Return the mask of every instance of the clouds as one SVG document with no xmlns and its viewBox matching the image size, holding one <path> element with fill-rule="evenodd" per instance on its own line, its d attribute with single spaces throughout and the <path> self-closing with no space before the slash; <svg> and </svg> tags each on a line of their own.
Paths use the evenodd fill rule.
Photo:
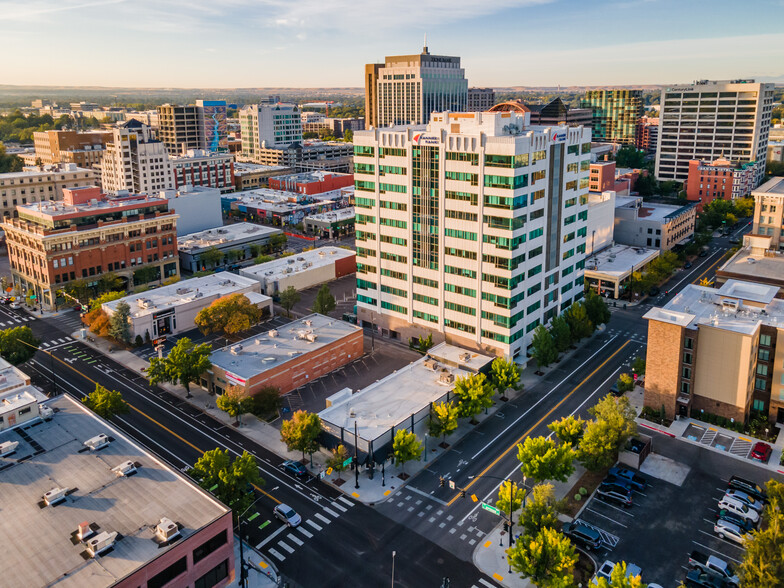
<svg viewBox="0 0 784 588">
<path fill-rule="evenodd" d="M 51 14 L 72 11 L 78 11 L 103 6 L 123 3 L 128 0 L 98 0 L 91 2 L 60 0 L 56 2 L 17 2 L 13 1 L 4 3 L 3 8 L 0 12 L 0 22 L 15 21 L 33 21 Z"/>
</svg>

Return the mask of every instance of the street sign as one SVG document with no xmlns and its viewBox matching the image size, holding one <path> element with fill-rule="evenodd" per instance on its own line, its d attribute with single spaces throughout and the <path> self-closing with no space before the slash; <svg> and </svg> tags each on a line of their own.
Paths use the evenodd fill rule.
<svg viewBox="0 0 784 588">
<path fill-rule="evenodd" d="M 449 488 L 454 490 L 456 487 L 455 482 L 453 480 L 449 480 Z"/>
<path fill-rule="evenodd" d="M 319 473 L 319 479 L 324 479 L 326 475 L 326 472 L 323 471 Z"/>
<path fill-rule="evenodd" d="M 36 299 L 36 295 L 34 294 L 32 294 L 29 296 L 31 300 L 35 300 Z"/>
<path fill-rule="evenodd" d="M 349 466 L 352 462 L 353 457 L 349 457 L 343 462 L 343 466 Z"/>
<path fill-rule="evenodd" d="M 326 475 L 331 475 L 333 470 L 332 469 L 330 466 L 326 471 Z"/>
<path fill-rule="evenodd" d="M 488 504 L 483 502 L 481 506 L 483 509 L 493 513 L 500 516 L 500 514 L 501 514 L 499 509 Z"/>
</svg>

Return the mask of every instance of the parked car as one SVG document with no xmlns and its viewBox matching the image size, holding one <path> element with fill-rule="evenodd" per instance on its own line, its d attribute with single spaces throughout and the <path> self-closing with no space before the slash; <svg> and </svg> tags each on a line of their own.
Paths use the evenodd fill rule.
<svg viewBox="0 0 784 588">
<path fill-rule="evenodd" d="M 732 476 L 728 483 L 729 488 L 740 490 L 751 496 L 764 502 L 767 502 L 768 498 L 766 491 L 753 481 L 737 476 Z"/>
<path fill-rule="evenodd" d="M 763 503 L 760 501 L 755 499 L 745 492 L 731 488 L 726 491 L 725 495 L 736 499 L 746 504 L 749 508 L 761 513 L 763 509 Z"/>
<path fill-rule="evenodd" d="M 693 265 L 691 261 L 686 261 L 684 264 L 684 269 L 688 269 L 692 267 L 692 265 Z"/>
<path fill-rule="evenodd" d="M 737 237 L 734 237 L 729 239 L 729 243 L 732 244 L 739 244 L 741 243 L 741 239 Z"/>
<path fill-rule="evenodd" d="M 698 253 L 698 257 L 705 257 L 708 255 L 708 251 L 707 249 L 703 249 Z"/>
<path fill-rule="evenodd" d="M 21 303 L 18 301 L 12 301 L 10 304 L 10 308 L 13 309 L 20 309 L 21 307 Z"/>
<path fill-rule="evenodd" d="M 722 539 L 727 539 L 743 546 L 747 538 L 747 533 L 745 532 L 738 526 L 720 519 L 714 524 L 714 532 Z"/>
<path fill-rule="evenodd" d="M 688 572 L 684 584 L 689 588 L 724 588 L 725 584 L 722 579 L 697 569 L 695 569 Z"/>
<path fill-rule="evenodd" d="M 660 290 L 658 287 L 654 286 L 650 288 L 649 293 L 648 291 L 649 296 L 656 296 L 660 294 Z"/>
<path fill-rule="evenodd" d="M 304 465 L 297 461 L 291 460 L 287 460 L 282 464 L 282 468 L 289 473 L 296 476 L 301 477 L 307 475 L 307 470 Z"/>
<path fill-rule="evenodd" d="M 301 522 L 301 517 L 292 508 L 285 504 L 282 503 L 275 506 L 273 510 L 276 517 L 290 527 L 297 527 Z"/>
<path fill-rule="evenodd" d="M 619 486 L 612 484 L 607 484 L 603 483 L 596 489 L 597 496 L 601 499 L 610 502 L 615 502 L 625 507 L 631 507 L 633 503 L 632 498 L 631 490 L 627 488 L 626 490 Z"/>
<path fill-rule="evenodd" d="M 599 568 L 591 581 L 591 585 L 598 585 L 598 578 L 604 578 L 610 581 L 612 572 L 616 564 L 606 559 Z M 631 563 L 626 563 L 626 574 L 629 578 L 642 575 L 642 571 L 640 567 Z"/>
<path fill-rule="evenodd" d="M 611 387 L 609 391 L 613 396 L 619 397 L 623 395 L 623 393 L 619 390 L 617 382 L 617 380 Z"/>
<path fill-rule="evenodd" d="M 609 487 L 611 486 L 616 488 L 622 491 L 632 491 L 632 486 L 630 482 L 624 479 L 616 477 L 612 475 L 607 475 L 602 482 L 602 485 Z"/>
<path fill-rule="evenodd" d="M 752 450 L 750 455 L 751 459 L 765 463 L 769 461 L 772 451 L 771 446 L 765 443 L 760 441 L 755 444 Z"/>
<path fill-rule="evenodd" d="M 708 555 L 696 550 L 689 555 L 689 565 L 713 576 L 720 578 L 726 583 L 736 586 L 738 586 L 740 582 L 739 578 L 730 564 L 724 560 L 713 555 Z"/>
<path fill-rule="evenodd" d="M 634 489 L 642 491 L 647 487 L 647 482 L 646 478 L 631 469 L 623 467 L 611 467 L 608 473 L 625 481 Z"/>
<path fill-rule="evenodd" d="M 760 518 L 759 513 L 757 512 L 738 500 L 728 496 L 724 496 L 718 503 L 718 510 L 726 510 L 734 514 L 752 522 L 755 526 L 757 524 Z"/>
<path fill-rule="evenodd" d="M 726 509 L 722 509 L 717 512 L 716 517 L 718 519 L 723 519 L 736 525 L 748 532 L 755 528 L 751 520 L 745 518 Z"/>
<path fill-rule="evenodd" d="M 563 524 L 563 533 L 574 540 L 588 550 L 598 548 L 602 545 L 602 541 L 600 533 L 594 529 L 584 524 L 578 520 Z"/>
</svg>

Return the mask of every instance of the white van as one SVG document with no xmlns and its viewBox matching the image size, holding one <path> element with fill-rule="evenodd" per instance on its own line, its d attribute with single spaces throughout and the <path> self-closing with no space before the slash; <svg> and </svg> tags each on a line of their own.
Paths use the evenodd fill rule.
<svg viewBox="0 0 784 588">
<path fill-rule="evenodd" d="M 752 509 L 740 501 L 727 495 L 726 495 L 718 502 L 718 509 L 720 510 L 724 509 L 752 522 L 755 526 L 759 520 L 759 513 Z"/>
</svg>

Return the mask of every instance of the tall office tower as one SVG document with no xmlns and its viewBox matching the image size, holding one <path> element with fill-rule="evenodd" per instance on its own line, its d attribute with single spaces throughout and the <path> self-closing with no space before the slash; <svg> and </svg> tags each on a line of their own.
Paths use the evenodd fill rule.
<svg viewBox="0 0 784 588">
<path fill-rule="evenodd" d="M 219 152 L 223 153 L 228 152 L 227 113 L 227 105 L 225 100 L 217 100 L 211 101 L 197 100 L 196 105 L 200 118 L 200 139 L 203 139 L 204 144 L 203 148 L 212 152 Z"/>
<path fill-rule="evenodd" d="M 467 92 L 467 105 L 466 110 L 470 112 L 479 112 L 488 111 L 495 103 L 495 91 L 491 88 L 469 88 Z"/>
<path fill-rule="evenodd" d="M 592 109 L 592 136 L 594 141 L 603 142 L 601 141 L 620 143 L 627 145 L 634 145 L 636 141 L 637 127 L 640 119 L 644 113 L 642 90 L 588 90 L 580 106 Z"/>
<path fill-rule="evenodd" d="M 458 57 L 431 55 L 425 46 L 420 55 L 386 56 L 384 64 L 366 64 L 365 69 L 365 79 L 366 95 L 365 108 L 366 128 L 385 127 L 402 124 L 426 124 L 432 111 L 466 111 L 467 105 L 468 83 Z"/>
<path fill-rule="evenodd" d="M 754 188 L 763 180 L 773 101 L 774 84 L 755 83 L 751 80 L 713 81 L 702 80 L 690 85 L 673 86 L 662 89 L 659 138 L 657 149 L 655 174 L 658 179 L 684 181 L 688 179 L 689 161 L 696 159 L 712 161 L 722 157 L 736 164 L 754 163 L 756 168 Z"/>
<path fill-rule="evenodd" d="M 204 130 L 203 120 L 198 105 L 181 106 L 165 104 L 158 107 L 158 136 L 170 154 L 177 155 L 186 152 L 191 149 L 205 149 Z"/>
<path fill-rule="evenodd" d="M 131 120 L 124 123 L 119 123 L 113 130 L 112 142 L 107 144 L 101 164 L 101 179 L 102 187 L 105 192 L 116 192 L 124 189 L 134 193 L 150 193 L 175 187 L 173 171 L 166 148 L 162 142 L 158 140 L 150 127 L 136 120 Z"/>
<path fill-rule="evenodd" d="M 287 147 L 296 142 L 303 142 L 301 114 L 298 107 L 294 105 L 279 104 L 273 105 L 262 104 L 245 106 L 239 112 L 243 154 L 247 157 L 254 157 L 260 149 L 271 148 L 282 148 Z"/>
<path fill-rule="evenodd" d="M 406 339 L 430 330 L 462 346 L 492 350 L 509 357 L 525 353 L 537 325 L 545 324 L 583 295 L 591 132 L 587 127 L 530 127 L 530 112 L 522 112 L 432 113 L 429 126 L 355 131 L 354 146 L 358 313 L 363 325 L 375 324 L 395 338 Z"/>
</svg>

